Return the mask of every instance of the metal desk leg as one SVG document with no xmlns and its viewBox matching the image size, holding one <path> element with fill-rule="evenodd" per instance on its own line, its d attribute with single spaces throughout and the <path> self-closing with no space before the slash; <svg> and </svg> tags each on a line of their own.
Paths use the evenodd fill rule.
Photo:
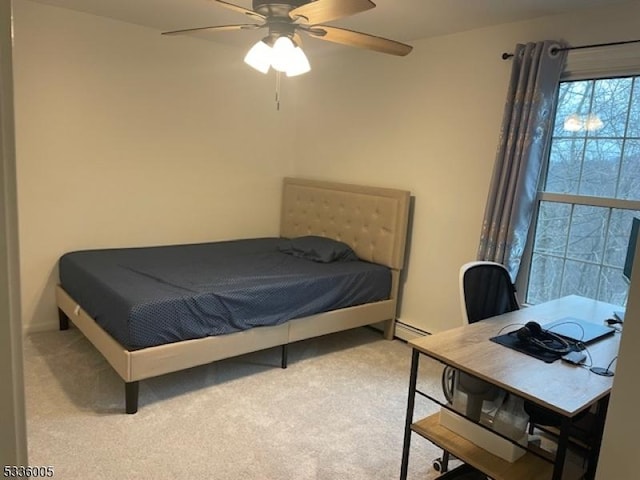
<svg viewBox="0 0 640 480">
<path fill-rule="evenodd" d="M 569 442 L 569 435 L 572 423 L 570 418 L 566 417 L 563 417 L 560 429 L 560 433 L 558 441 L 557 451 L 555 459 L 552 480 L 561 480 L 563 473 L 567 450 Z"/>
<path fill-rule="evenodd" d="M 601 445 L 609 402 L 609 394 L 600 400 L 597 405 L 595 422 L 592 433 L 592 437 L 588 457 L 588 464 L 587 471 L 585 475 L 585 480 L 593 480 L 595 477 L 596 471 Z"/>
<path fill-rule="evenodd" d="M 410 448 L 411 434 L 411 426 L 413 419 L 415 400 L 415 396 L 417 381 L 417 377 L 419 361 L 419 354 L 418 350 L 414 349 L 412 351 L 412 358 L 408 396 L 405 425 L 403 449 L 402 458 L 400 480 L 406 480 L 408 472 L 408 465 Z"/>
</svg>

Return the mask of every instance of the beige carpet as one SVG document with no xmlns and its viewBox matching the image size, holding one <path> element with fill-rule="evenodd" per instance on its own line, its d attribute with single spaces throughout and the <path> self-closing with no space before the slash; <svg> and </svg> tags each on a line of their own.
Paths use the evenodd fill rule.
<svg viewBox="0 0 640 480">
<path fill-rule="evenodd" d="M 140 409 L 136 415 L 124 415 L 124 385 L 117 375 L 76 329 L 63 332 L 54 331 L 29 335 L 25 340 L 25 374 L 30 465 L 54 465 L 56 479 L 158 479 L 363 480 L 399 478 L 411 351 L 403 341 L 383 341 L 380 333 L 366 327 L 290 345 L 288 370 L 279 369 L 279 349 L 271 349 L 144 381 L 140 385 Z M 409 478 L 424 480 L 437 477 L 430 464 L 441 453 L 435 446 L 413 434 Z M 420 375 L 422 388 L 439 390 L 440 366 L 435 362 L 423 362 Z M 416 413 L 420 417 L 437 409 L 427 399 L 418 399 Z"/>
</svg>

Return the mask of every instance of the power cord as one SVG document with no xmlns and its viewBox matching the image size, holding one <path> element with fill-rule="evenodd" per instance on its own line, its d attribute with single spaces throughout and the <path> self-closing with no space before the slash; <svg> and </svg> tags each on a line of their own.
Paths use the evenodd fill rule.
<svg viewBox="0 0 640 480">
<path fill-rule="evenodd" d="M 577 342 L 576 345 L 578 344 L 585 345 L 581 343 L 584 338 L 585 334 L 584 327 L 578 323 L 577 322 L 567 321 L 563 321 L 565 322 L 558 323 L 554 325 L 549 329 L 546 329 L 546 331 L 550 331 L 554 328 L 564 325 L 574 325 L 580 328 L 581 334 L 580 338 Z"/>
<path fill-rule="evenodd" d="M 572 341 L 568 339 L 565 340 L 571 351 L 562 357 L 560 357 L 573 364 L 589 368 L 593 365 L 593 360 L 590 353 L 583 342 L 581 340 L 585 337 L 585 332 L 583 326 L 576 322 L 569 321 L 565 321 L 552 326 L 551 328 L 547 329 L 542 328 L 544 332 L 548 332 L 550 335 L 553 334 L 552 329 L 566 324 L 571 324 L 576 326 L 581 330 L 580 340 L 576 341 Z M 589 359 L 589 363 L 587 366 L 583 361 L 584 359 L 570 357 L 571 354 L 575 354 L 576 351 L 585 351 L 585 352 Z M 512 324 L 508 324 L 504 326 L 498 331 L 497 335 L 501 335 L 504 330 L 511 327 L 521 327 L 525 324 L 519 323 L 514 323 Z M 513 334 L 517 332 L 517 330 L 509 331 L 508 334 Z"/>
<path fill-rule="evenodd" d="M 580 340 L 572 343 L 573 347 L 580 351 L 584 351 L 588 358 L 589 364 L 583 363 L 579 364 L 584 368 L 589 368 L 592 373 L 603 376 L 613 376 L 614 372 L 610 370 L 611 365 L 615 362 L 617 356 L 613 358 L 606 368 L 593 366 L 593 358 L 589 350 L 583 342 L 581 341 L 584 337 L 585 332 L 583 326 L 576 322 L 567 321 L 556 324 L 551 328 L 553 328 L 566 324 L 570 324 L 575 325 L 581 329 L 582 334 Z M 605 322 L 614 329 L 618 333 L 622 332 L 620 328 L 613 327 L 614 324 L 621 324 L 623 323 L 616 319 L 607 319 Z M 504 325 L 498 332 L 498 336 L 506 329 L 510 327 L 519 327 L 523 325 L 519 323 Z M 549 331 L 553 329 L 548 329 L 545 331 Z M 509 332 L 510 333 L 514 333 L 515 331 Z"/>
<path fill-rule="evenodd" d="M 525 325 L 522 323 L 512 323 L 514 324 L 509 324 L 504 326 L 498 331 L 497 336 L 501 335 L 504 330 L 510 327 L 521 327 Z M 507 333 L 515 333 L 515 329 L 514 331 Z"/>
<path fill-rule="evenodd" d="M 611 361 L 606 368 L 598 367 L 592 367 L 591 366 L 590 371 L 598 375 L 605 376 L 609 377 L 614 376 L 614 372 L 610 370 L 611 365 L 617 360 L 617 356 L 615 356 Z"/>
</svg>

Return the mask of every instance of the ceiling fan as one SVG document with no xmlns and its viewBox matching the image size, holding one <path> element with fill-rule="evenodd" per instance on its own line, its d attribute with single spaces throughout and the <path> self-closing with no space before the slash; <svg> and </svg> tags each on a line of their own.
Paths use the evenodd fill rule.
<svg viewBox="0 0 640 480">
<path fill-rule="evenodd" d="M 289 77 L 308 72 L 310 68 L 308 60 L 301 48 L 300 32 L 316 38 L 340 44 L 363 48 L 387 54 L 403 56 L 411 52 L 412 46 L 392 40 L 351 30 L 329 26 L 324 23 L 365 11 L 377 6 L 370 0 L 253 0 L 253 10 L 221 0 L 214 0 L 218 5 L 248 16 L 254 23 L 201 27 L 164 32 L 163 35 L 169 35 L 205 31 L 226 31 L 267 29 L 268 33 L 262 40 L 256 43 L 246 55 L 245 62 L 260 72 L 265 73 L 272 67 L 278 72 L 285 72 Z"/>
</svg>

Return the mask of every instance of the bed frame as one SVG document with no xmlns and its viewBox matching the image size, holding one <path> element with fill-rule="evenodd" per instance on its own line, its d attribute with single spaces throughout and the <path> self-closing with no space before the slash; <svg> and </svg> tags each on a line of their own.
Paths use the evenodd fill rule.
<svg viewBox="0 0 640 480">
<path fill-rule="evenodd" d="M 69 319 L 106 359 L 125 382 L 126 413 L 137 413 L 139 381 L 156 376 L 276 346 L 282 346 L 282 368 L 287 367 L 287 344 L 297 341 L 370 324 L 385 322 L 384 331 L 385 338 L 393 339 L 400 275 L 404 262 L 410 196 L 408 191 L 293 178 L 284 178 L 279 235 L 287 238 L 305 235 L 319 235 L 342 241 L 350 245 L 361 259 L 388 266 L 392 272 L 392 290 L 391 299 L 328 312 L 292 320 L 277 326 L 259 327 L 236 333 L 178 342 L 129 351 L 107 334 L 59 284 L 56 290 L 56 298 L 60 316 L 60 330 L 69 329 Z"/>
</svg>

